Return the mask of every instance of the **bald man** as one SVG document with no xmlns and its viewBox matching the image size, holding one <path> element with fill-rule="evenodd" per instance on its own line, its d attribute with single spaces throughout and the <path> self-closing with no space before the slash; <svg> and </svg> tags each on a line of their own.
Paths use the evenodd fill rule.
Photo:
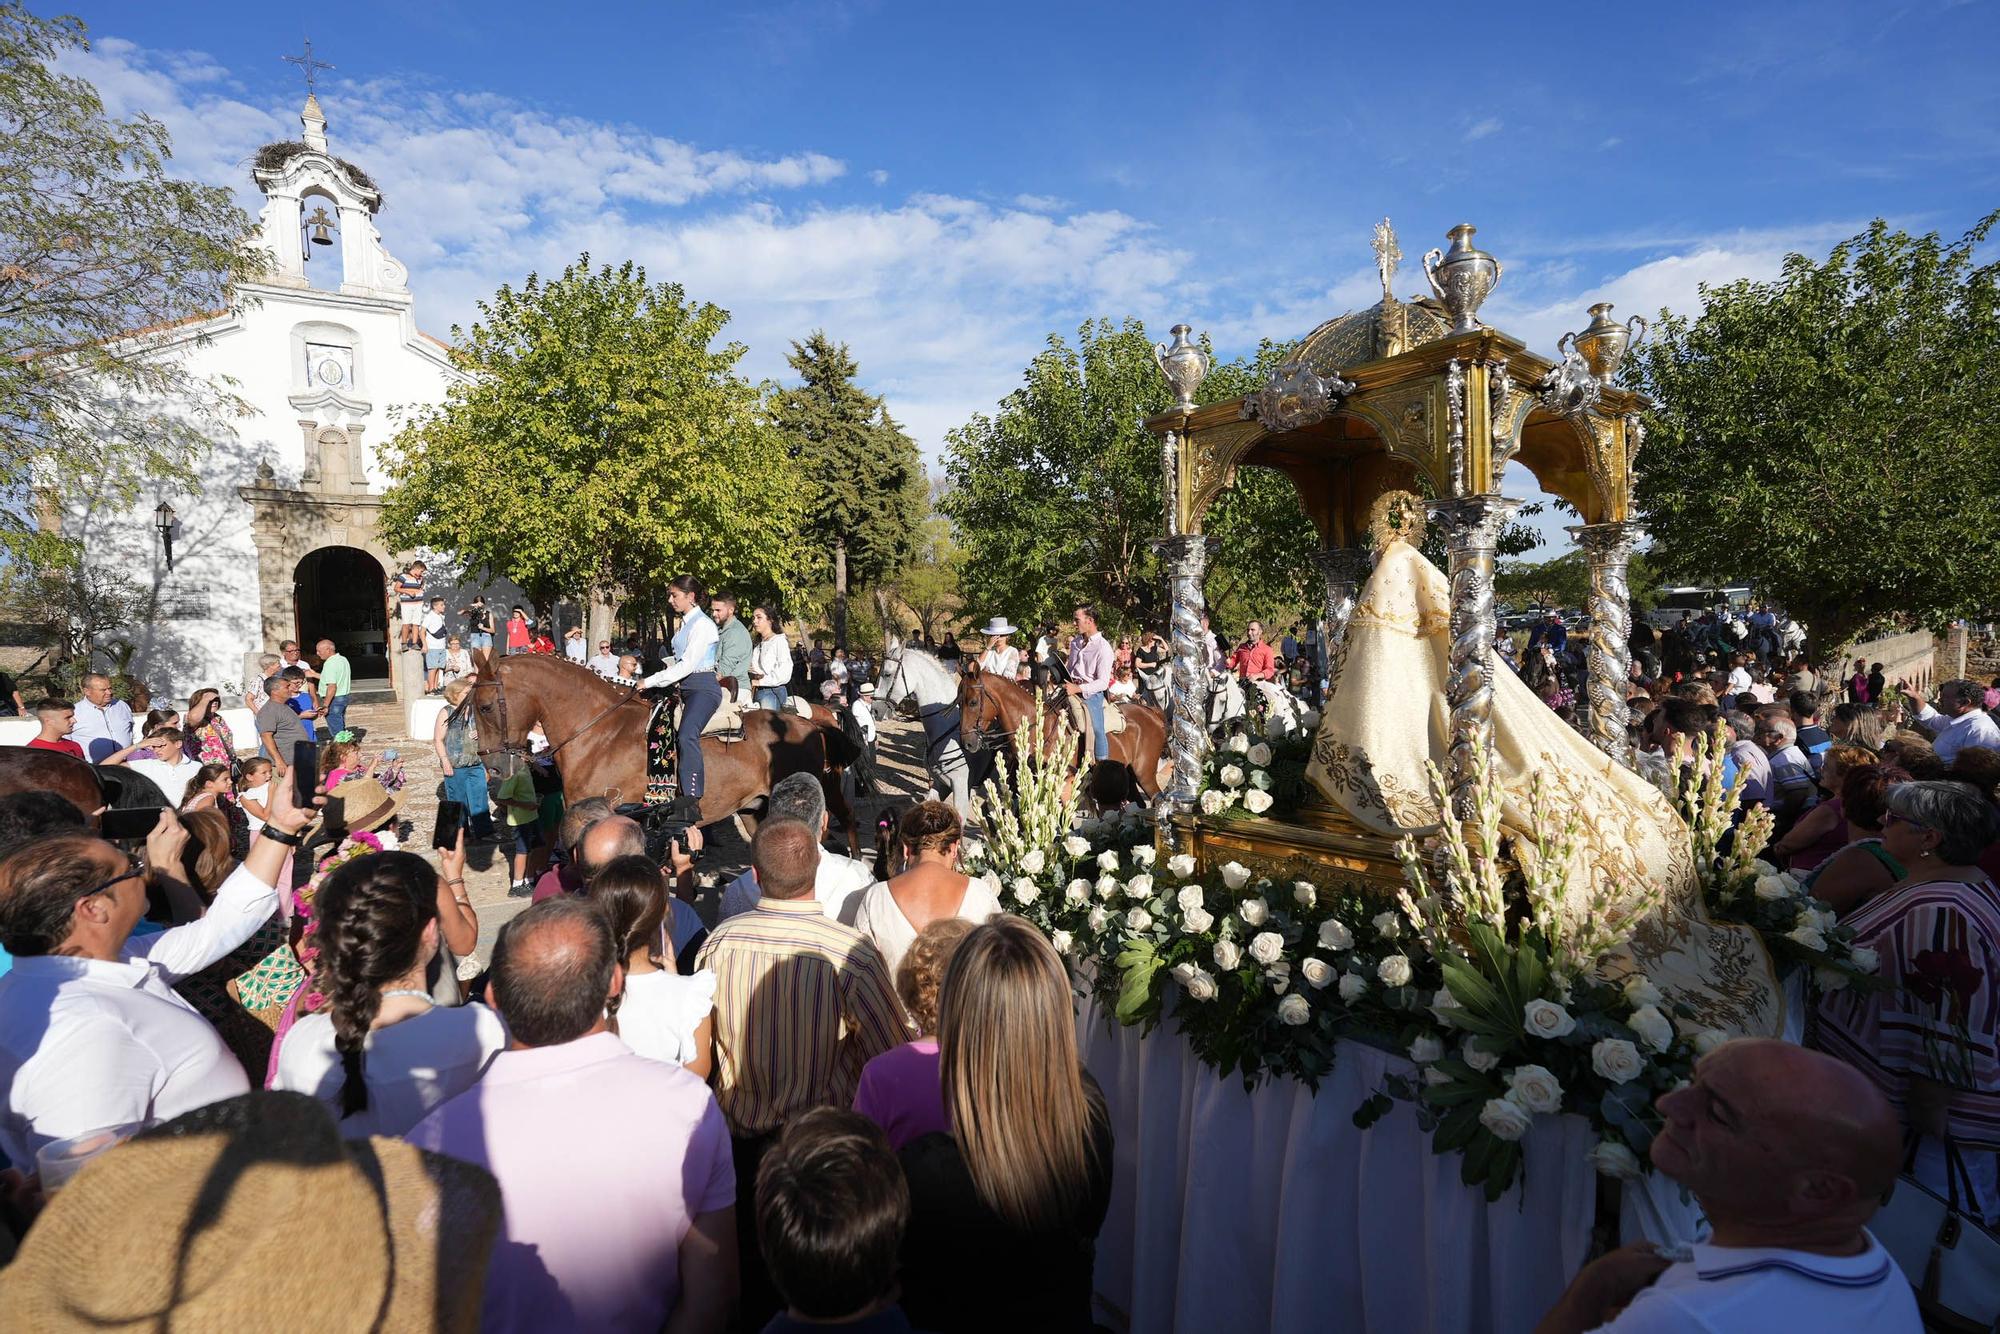
<svg viewBox="0 0 2000 1334">
<path fill-rule="evenodd" d="M 1698 1063 L 1692 1083 L 1657 1100 L 1664 1124 L 1649 1150 L 1654 1166 L 1692 1191 L 1710 1222 L 1713 1235 L 1687 1261 L 1669 1262 L 1646 1243 L 1624 1247 L 1587 1266 L 1537 1328 L 1537 1334 L 1602 1330 L 1625 1334 L 1798 1330 L 1917 1334 L 1922 1328 L 1908 1281 L 1865 1227 L 1896 1181 L 1902 1155 L 1900 1126 L 1891 1107 L 1858 1070 L 1821 1053 L 1772 1040 L 1739 1040 L 1720 1047 Z"/>
<path fill-rule="evenodd" d="M 684 853 L 676 843 L 666 848 L 670 864 L 665 868 L 672 894 L 669 901 L 671 915 L 669 932 L 678 971 L 685 976 L 695 972 L 695 960 L 707 937 L 707 929 L 692 903 L 696 891 L 693 855 L 704 847 L 699 828 L 687 830 L 688 852 Z M 576 845 L 580 892 L 587 893 L 587 886 L 598 870 L 622 856 L 649 856 L 644 828 L 627 816 L 611 815 L 590 825 Z"/>
</svg>

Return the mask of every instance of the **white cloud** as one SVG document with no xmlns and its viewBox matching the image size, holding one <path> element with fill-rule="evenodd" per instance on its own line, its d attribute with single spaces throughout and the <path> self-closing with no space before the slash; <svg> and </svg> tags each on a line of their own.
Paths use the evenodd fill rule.
<svg viewBox="0 0 2000 1334">
<path fill-rule="evenodd" d="M 885 185 L 890 178 L 890 173 L 882 169 L 875 169 L 868 173 L 869 181 L 878 186 Z"/>
<path fill-rule="evenodd" d="M 1468 141 L 1477 141 L 1499 132 L 1503 127 L 1502 120 L 1492 117 L 1486 117 L 1469 126 L 1464 137 Z"/>
</svg>

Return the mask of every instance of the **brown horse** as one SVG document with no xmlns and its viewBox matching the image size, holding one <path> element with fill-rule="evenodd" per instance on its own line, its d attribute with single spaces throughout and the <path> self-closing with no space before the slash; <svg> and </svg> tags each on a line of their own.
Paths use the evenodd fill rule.
<svg viewBox="0 0 2000 1334">
<path fill-rule="evenodd" d="M 562 774 L 566 802 L 601 796 L 614 806 L 644 801 L 646 773 L 646 729 L 653 703 L 631 687 L 616 685 L 575 664 L 550 656 L 512 655 L 482 664 L 471 695 L 480 732 L 482 759 L 498 773 L 507 774 L 527 752 L 527 733 L 539 723 Z M 840 732 L 792 714 L 761 710 L 745 713 L 741 741 L 701 738 L 707 780 L 700 807 L 703 826 L 726 819 L 751 806 L 782 778 L 803 771 L 819 776 L 829 810 L 846 824 L 852 845 L 859 835 L 837 779 L 838 771 L 855 758 L 852 746 Z"/>
<path fill-rule="evenodd" d="M 22 746 L 0 747 L 0 796 L 26 791 L 49 791 L 66 798 L 89 818 L 101 808 L 152 808 L 168 806 L 164 793 L 143 774 L 120 765 L 96 766 L 60 752 Z"/>
<path fill-rule="evenodd" d="M 1108 736 L 1110 759 L 1105 763 L 1121 773 L 1123 783 L 1105 784 L 1100 774 L 1093 774 L 1091 795 L 1102 805 L 1115 805 L 1135 791 L 1148 799 L 1160 789 L 1158 772 L 1167 734 L 1166 718 L 1158 709 L 1130 700 L 1121 706 L 1126 720 L 1125 731 Z M 959 693 L 963 735 L 969 741 L 976 736 L 989 746 L 1011 738 L 1030 717 L 1036 701 L 1030 691 L 1004 676 L 981 672 L 975 663 L 964 672 Z M 1057 737 L 1056 722 L 1068 718 L 1066 697 L 1055 694 L 1043 708 L 1044 754 L 1051 753 Z M 1092 739 L 1086 727 L 1067 763 L 1074 772 L 1091 753 Z"/>
</svg>

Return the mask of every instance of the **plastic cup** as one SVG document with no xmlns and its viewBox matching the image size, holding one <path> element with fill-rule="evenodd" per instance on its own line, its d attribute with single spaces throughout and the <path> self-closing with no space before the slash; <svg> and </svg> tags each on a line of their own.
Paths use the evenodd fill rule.
<svg viewBox="0 0 2000 1334">
<path fill-rule="evenodd" d="M 101 1128 L 47 1144 L 37 1151 L 37 1171 L 44 1195 L 52 1195 L 91 1160 L 146 1129 L 146 1123 L 140 1122 Z"/>
</svg>

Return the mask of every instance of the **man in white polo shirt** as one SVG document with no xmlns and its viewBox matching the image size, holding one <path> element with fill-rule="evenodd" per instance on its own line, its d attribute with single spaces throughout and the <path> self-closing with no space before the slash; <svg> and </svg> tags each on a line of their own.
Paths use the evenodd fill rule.
<svg viewBox="0 0 2000 1334">
<path fill-rule="evenodd" d="M 1908 1280 L 1865 1226 L 1895 1183 L 1902 1156 L 1899 1121 L 1889 1104 L 1858 1070 L 1826 1055 L 1773 1040 L 1738 1040 L 1720 1047 L 1699 1062 L 1692 1082 L 1661 1097 L 1656 1104 L 1665 1124 L 1649 1149 L 1654 1166 L 1692 1192 L 1712 1226 L 1709 1241 L 1692 1246 L 1692 1259 L 1669 1261 L 1647 1243 L 1624 1247 L 1587 1266 L 1537 1327 L 1537 1334 L 1573 1334 L 1594 1329 L 1626 1334 L 1760 1334 L 1782 1330 L 1918 1334 L 1922 1327 Z"/>
<path fill-rule="evenodd" d="M 1915 708 L 1916 724 L 1933 736 L 1936 754 L 1941 761 L 1950 764 L 1964 748 L 1975 747 L 2000 749 L 2000 729 L 1984 708 L 1984 689 L 1976 681 L 1957 679 L 1943 683 L 1938 689 L 1938 706 L 1934 708 L 1915 694 L 1905 690 L 1904 695 Z"/>
</svg>

